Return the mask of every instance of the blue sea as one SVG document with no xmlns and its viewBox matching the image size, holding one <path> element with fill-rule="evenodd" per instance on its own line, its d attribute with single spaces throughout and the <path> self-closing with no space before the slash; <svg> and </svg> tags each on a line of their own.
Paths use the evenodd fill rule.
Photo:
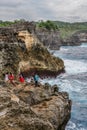
<svg viewBox="0 0 87 130">
<path fill-rule="evenodd" d="M 55 78 L 45 79 L 44 82 L 47 82 L 52 85 L 57 84 L 59 86 L 59 90 L 62 91 L 67 91 L 69 94 L 69 96 L 72 101 L 72 105 L 71 118 L 67 125 L 65 130 L 87 130 L 87 45 L 86 43 L 82 43 L 82 45 L 78 46 L 63 46 L 57 51 L 50 51 L 50 53 L 51 53 L 57 57 L 59 57 L 63 59 L 65 66 L 65 73 L 61 74 Z"/>
</svg>

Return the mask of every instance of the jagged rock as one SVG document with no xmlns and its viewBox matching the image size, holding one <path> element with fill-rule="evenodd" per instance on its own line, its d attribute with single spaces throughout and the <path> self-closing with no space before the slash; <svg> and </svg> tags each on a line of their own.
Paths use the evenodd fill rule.
<svg viewBox="0 0 87 130">
<path fill-rule="evenodd" d="M 49 90 L 51 86 L 49 83 L 45 83 L 44 88 L 47 90 Z"/>
<path fill-rule="evenodd" d="M 50 91 L 46 91 L 48 90 L 44 88 L 44 84 L 39 87 L 31 86 L 31 82 L 28 86 L 20 84 L 15 86 L 17 87 L 11 86 L 10 82 L 8 85 L 8 86 L 4 87 L 1 86 L 0 89 L 0 130 L 64 130 L 67 123 L 70 117 L 71 109 L 71 100 L 69 100 L 68 94 L 63 92 L 58 92 L 58 96 L 53 96 L 51 93 L 51 86 L 49 89 Z M 31 103 L 30 101 L 31 99 Z"/>
<path fill-rule="evenodd" d="M 59 89 L 57 85 L 56 84 L 51 87 L 53 88 L 51 88 L 53 93 L 55 93 L 59 91 Z"/>
</svg>

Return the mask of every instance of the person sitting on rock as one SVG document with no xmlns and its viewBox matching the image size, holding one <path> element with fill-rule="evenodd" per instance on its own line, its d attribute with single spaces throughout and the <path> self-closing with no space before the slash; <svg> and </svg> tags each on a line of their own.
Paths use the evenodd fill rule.
<svg viewBox="0 0 87 130">
<path fill-rule="evenodd" d="M 9 76 L 9 80 L 14 80 L 14 75 L 10 72 Z"/>
<path fill-rule="evenodd" d="M 21 73 L 19 76 L 19 80 L 21 83 L 25 83 L 23 82 L 25 81 L 23 76 L 22 75 Z"/>
<path fill-rule="evenodd" d="M 8 71 L 5 75 L 5 80 L 4 78 L 5 82 L 7 82 L 9 81 L 9 76 Z"/>
<path fill-rule="evenodd" d="M 31 77 L 26 77 L 28 78 L 25 78 L 26 83 L 30 83 L 31 81 Z"/>
<path fill-rule="evenodd" d="M 15 86 L 14 80 L 14 76 L 10 71 L 9 77 L 8 75 L 10 82 L 11 83 Z"/>
</svg>

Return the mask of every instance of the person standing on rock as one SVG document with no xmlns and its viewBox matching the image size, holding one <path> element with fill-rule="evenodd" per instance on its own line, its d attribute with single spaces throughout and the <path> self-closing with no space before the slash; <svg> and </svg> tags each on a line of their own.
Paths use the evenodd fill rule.
<svg viewBox="0 0 87 130">
<path fill-rule="evenodd" d="M 39 86 L 38 85 L 39 77 L 36 73 L 34 76 L 35 87 Z"/>
<path fill-rule="evenodd" d="M 21 83 L 25 83 L 23 82 L 25 81 L 23 75 L 21 73 L 19 76 L 19 80 Z"/>
<path fill-rule="evenodd" d="M 9 80 L 9 78 L 8 71 L 5 75 L 5 82 L 8 82 Z"/>
</svg>

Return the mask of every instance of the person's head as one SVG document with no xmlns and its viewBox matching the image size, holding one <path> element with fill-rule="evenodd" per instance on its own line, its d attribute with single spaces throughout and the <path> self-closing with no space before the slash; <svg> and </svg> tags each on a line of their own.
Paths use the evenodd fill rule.
<svg viewBox="0 0 87 130">
<path fill-rule="evenodd" d="M 10 74 L 11 75 L 12 75 L 11 71 Z"/>
</svg>

